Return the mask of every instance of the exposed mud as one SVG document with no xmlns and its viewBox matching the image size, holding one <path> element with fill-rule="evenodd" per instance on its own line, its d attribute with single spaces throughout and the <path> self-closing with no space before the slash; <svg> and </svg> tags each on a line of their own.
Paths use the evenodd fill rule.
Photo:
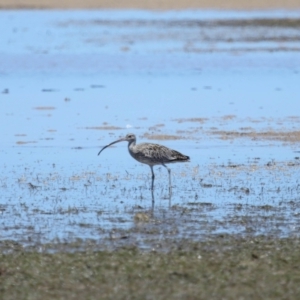
<svg viewBox="0 0 300 300">
<path fill-rule="evenodd" d="M 260 236 L 251 238 L 242 238 L 222 235 L 208 240 L 193 243 L 188 240 L 178 240 L 174 243 L 169 245 L 171 249 L 167 253 L 155 250 L 147 252 L 142 252 L 133 245 L 120 248 L 119 251 L 98 251 L 97 247 L 93 241 L 78 242 L 55 245 L 47 244 L 25 252 L 20 244 L 9 242 L 1 243 L 0 248 L 9 254 L 1 255 L 0 280 L 1 293 L 5 299 L 23 299 L 25 294 L 27 298 L 38 299 L 76 299 L 80 298 L 101 299 L 147 298 L 164 299 L 171 297 L 172 299 L 193 298 L 207 299 L 212 297 L 218 299 L 224 298 L 229 299 L 241 298 L 246 299 L 298 299 L 300 294 L 299 281 L 299 238 L 277 239 Z M 66 253 L 70 245 L 73 253 Z M 51 254 L 43 252 L 50 252 L 54 248 L 55 253 Z M 167 239 L 163 239 L 161 244 L 167 243 Z M 126 234 L 119 238 L 126 240 Z"/>
<path fill-rule="evenodd" d="M 229 131 L 215 130 L 210 132 L 211 134 L 216 135 L 220 138 L 223 139 L 249 138 L 253 140 L 272 140 L 285 142 L 298 143 L 300 142 L 300 131 L 286 131 L 288 132 L 281 131 L 279 132 L 274 130 L 264 131 L 262 132 L 252 131 L 251 128 L 245 128 L 246 132 L 244 131 Z"/>
</svg>

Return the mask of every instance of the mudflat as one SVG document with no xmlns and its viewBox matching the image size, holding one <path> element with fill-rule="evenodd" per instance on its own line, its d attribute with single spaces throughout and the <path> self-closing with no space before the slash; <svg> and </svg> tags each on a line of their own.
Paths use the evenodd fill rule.
<svg viewBox="0 0 300 300">
<path fill-rule="evenodd" d="M 300 9 L 300 2 L 297 0 L 275 1 L 269 0 L 264 1 L 256 0 L 249 1 L 243 0 L 244 1 L 232 0 L 228 1 L 216 0 L 204 0 L 200 1 L 196 0 L 178 1 L 169 0 L 159 1 L 153 1 L 127 0 L 123 1 L 111 0 L 90 0 L 82 1 L 76 0 L 72 1 L 62 0 L 54 0 L 52 1 L 44 0 L 0 0 L 0 8 L 5 9 L 23 9 L 27 8 L 36 9 L 135 9 L 158 10 L 173 10 L 196 9 L 217 9 L 236 10 L 285 9 Z"/>
<path fill-rule="evenodd" d="M 1 189 L 0 288 L 2 299 L 273 299 L 300 299 L 300 270 L 299 266 L 300 222 L 300 132 L 299 99 L 300 24 L 299 13 L 290 6 L 265 2 L 255 6 L 253 1 L 239 11 L 161 11 L 165 9 L 195 8 L 190 4 L 171 2 L 173 6 L 128 2 L 122 2 L 123 7 L 112 4 L 89 6 L 92 2 L 78 3 L 54 2 L 12 2 L 5 4 L 1 1 L 1 8 L 29 8 L 1 11 L 0 102 L 0 126 L 6 129 L 1 138 Z M 189 155 L 192 162 L 172 165 L 172 193 L 169 193 L 167 171 L 157 165 L 154 192 L 150 190 L 150 169 L 134 161 L 128 153 L 125 143 L 109 149 L 99 157 L 98 152 L 105 145 L 130 132 L 135 133 L 139 142 L 159 143 Z M 160 11 L 100 10 L 80 10 L 94 8 L 152 8 Z M 75 8 L 79 10 L 55 10 L 54 8 Z M 222 8 L 211 3 L 206 8 Z M 249 11 L 255 9 L 269 8 L 264 11 Z M 243 6 L 227 6 L 236 10 Z"/>
</svg>

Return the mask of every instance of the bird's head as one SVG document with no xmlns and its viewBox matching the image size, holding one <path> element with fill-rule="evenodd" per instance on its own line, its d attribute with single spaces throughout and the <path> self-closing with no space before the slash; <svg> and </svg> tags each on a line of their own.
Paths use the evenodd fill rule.
<svg viewBox="0 0 300 300">
<path fill-rule="evenodd" d="M 136 141 L 136 136 L 133 134 L 127 134 L 125 137 L 115 141 L 106 146 L 105 146 L 99 151 L 98 155 L 100 155 L 101 152 L 106 148 L 116 143 L 120 142 L 125 141 L 129 142 L 129 144 L 137 142 Z"/>
<path fill-rule="evenodd" d="M 131 134 L 127 134 L 124 139 L 125 140 L 129 142 L 129 143 L 132 142 L 136 141 L 136 136 L 134 134 L 130 133 Z"/>
</svg>

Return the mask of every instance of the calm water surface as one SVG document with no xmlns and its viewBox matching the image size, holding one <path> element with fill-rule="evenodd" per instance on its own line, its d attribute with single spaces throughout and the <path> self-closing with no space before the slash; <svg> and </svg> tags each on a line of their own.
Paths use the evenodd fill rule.
<svg viewBox="0 0 300 300">
<path fill-rule="evenodd" d="M 188 237 L 198 240 L 212 234 L 227 233 L 284 236 L 299 235 L 299 144 L 265 139 L 230 139 L 210 134 L 216 130 L 292 131 L 299 131 L 300 59 L 300 20 L 298 12 L 216 12 L 212 11 L 158 12 L 130 11 L 0 11 L 0 125 L 2 129 L 1 148 L 1 240 L 10 239 L 26 244 L 45 242 L 55 239 L 70 241 L 79 238 L 90 238 L 102 242 L 109 241 L 114 234 L 124 230 L 127 240 L 144 247 L 151 231 L 153 239 L 167 235 L 173 238 Z M 135 161 L 128 154 L 125 143 L 106 150 L 98 157 L 99 148 L 132 131 L 138 136 L 138 140 L 162 143 L 192 157 L 189 164 L 172 165 L 173 195 L 169 200 L 166 169 L 156 167 L 155 207 L 151 205 L 150 168 Z M 140 213 L 152 216 L 147 222 L 141 222 L 135 217 Z"/>
</svg>

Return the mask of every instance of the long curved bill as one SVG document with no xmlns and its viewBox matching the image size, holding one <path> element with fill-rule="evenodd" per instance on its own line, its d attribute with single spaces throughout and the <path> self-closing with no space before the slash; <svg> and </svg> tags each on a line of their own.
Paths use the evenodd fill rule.
<svg viewBox="0 0 300 300">
<path fill-rule="evenodd" d="M 122 138 L 109 144 L 105 146 L 99 151 L 98 155 L 100 155 L 103 150 L 112 145 L 119 142 L 126 141 L 126 139 L 124 138 Z"/>
</svg>

